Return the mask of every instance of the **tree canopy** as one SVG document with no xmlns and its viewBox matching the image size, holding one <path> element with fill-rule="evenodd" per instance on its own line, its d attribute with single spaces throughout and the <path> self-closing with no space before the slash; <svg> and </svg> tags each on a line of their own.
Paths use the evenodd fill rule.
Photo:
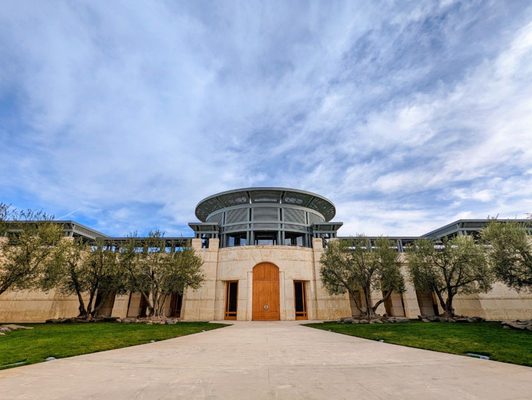
<svg viewBox="0 0 532 400">
<path fill-rule="evenodd" d="M 40 285 L 44 272 L 60 262 L 60 243 L 63 237 L 63 228 L 58 224 L 54 222 L 51 216 L 39 211 L 13 209 L 4 204 L 0 204 L 0 234 L 4 237 L 0 237 L 0 295 L 9 289 L 26 289 Z"/>
<path fill-rule="evenodd" d="M 489 258 L 497 278 L 513 289 L 519 290 L 523 289 L 532 290 L 532 245 L 525 226 L 517 222 L 501 222 L 493 219 L 482 232 L 482 238 L 488 245 Z"/>
<path fill-rule="evenodd" d="M 425 239 L 416 241 L 409 252 L 408 263 L 411 276 L 416 289 L 435 293 L 446 316 L 452 318 L 455 314 L 453 304 L 454 297 L 458 294 L 470 294 L 489 291 L 493 278 L 484 247 L 476 242 L 469 236 L 457 236 L 438 244 L 431 240 Z"/>
<path fill-rule="evenodd" d="M 149 233 L 148 239 L 143 242 L 143 246 L 139 250 L 137 238 L 133 236 L 119 254 L 121 266 L 127 275 L 127 286 L 130 291 L 141 293 L 148 305 L 148 315 L 157 317 L 162 316 L 164 304 L 167 298 L 173 293 L 183 294 L 184 290 L 189 287 L 194 289 L 200 287 L 204 279 L 201 269 L 203 262 L 193 249 L 187 248 L 176 251 L 167 251 L 165 237 L 159 230 Z"/>
<path fill-rule="evenodd" d="M 390 241 L 384 238 L 378 238 L 372 247 L 367 237 L 358 236 L 351 245 L 346 242 L 336 240 L 330 241 L 320 260 L 322 266 L 320 272 L 322 281 L 329 294 L 342 294 L 347 292 L 354 301 L 355 305 L 360 312 L 368 318 L 375 317 L 378 306 L 388 299 L 393 292 L 403 292 L 405 288 L 404 280 L 400 270 L 399 254 Z M 380 298 L 373 305 L 372 292 L 381 294 Z"/>
</svg>

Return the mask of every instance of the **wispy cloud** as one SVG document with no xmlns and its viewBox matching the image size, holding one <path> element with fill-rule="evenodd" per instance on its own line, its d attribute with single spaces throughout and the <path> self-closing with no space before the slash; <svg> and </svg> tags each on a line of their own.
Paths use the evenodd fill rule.
<svg viewBox="0 0 532 400">
<path fill-rule="evenodd" d="M 128 2 L 65 2 L 47 3 L 37 2 L 5 2 L 0 10 L 0 125 L 1 201 L 45 209 L 59 216 L 66 215 L 113 235 L 159 227 L 173 234 L 189 234 L 186 222 L 194 220 L 194 205 L 204 196 L 226 189 L 253 185 L 290 186 L 315 191 L 332 199 L 338 206 L 337 219 L 346 222 L 342 234 L 420 234 L 458 217 L 521 216 L 532 210 L 532 6 L 527 2 L 345 2 L 223 2 L 152 2 L 141 5 Z"/>
</svg>

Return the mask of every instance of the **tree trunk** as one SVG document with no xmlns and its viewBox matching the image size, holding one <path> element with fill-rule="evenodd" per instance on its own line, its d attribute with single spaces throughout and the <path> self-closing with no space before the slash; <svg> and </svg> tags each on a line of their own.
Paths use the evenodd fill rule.
<svg viewBox="0 0 532 400">
<path fill-rule="evenodd" d="M 169 295 L 162 295 L 160 296 L 159 296 L 158 315 L 159 316 L 165 317 L 164 313 L 163 315 L 164 307 L 165 303 L 168 296 Z"/>
<path fill-rule="evenodd" d="M 441 308 L 445 311 L 447 307 L 446 306 L 446 302 L 443 297 L 440 291 L 438 290 L 434 290 L 434 291 L 436 294 L 440 303 Z"/>
<path fill-rule="evenodd" d="M 369 321 L 370 320 L 371 320 L 375 315 L 372 304 L 371 294 L 371 290 L 370 287 L 363 288 L 366 305 L 366 315 Z"/>
<path fill-rule="evenodd" d="M 157 304 L 158 294 L 153 291 L 150 294 L 151 299 L 149 307 L 151 307 L 150 314 L 150 316 L 155 317 L 157 317 Z"/>
<path fill-rule="evenodd" d="M 78 317 L 81 317 L 86 318 L 87 316 L 87 312 L 84 301 L 82 296 L 81 287 L 79 283 L 79 281 L 74 270 L 72 266 L 70 268 L 70 273 L 72 281 L 74 284 L 75 289 L 78 300 L 79 305 L 78 307 L 79 313 Z"/>
<path fill-rule="evenodd" d="M 9 285 L 7 284 L 5 285 L 0 285 L 0 295 L 2 294 L 9 289 Z"/>
<path fill-rule="evenodd" d="M 92 312 L 92 316 L 93 318 L 96 317 L 98 312 L 105 303 L 110 294 L 110 292 L 108 291 L 104 291 L 104 293 L 101 297 L 100 295 L 100 299 L 99 303 L 94 305 L 94 308 Z M 97 295 L 96 300 L 98 300 L 98 296 Z"/>
<path fill-rule="evenodd" d="M 96 288 L 95 290 L 94 288 L 90 290 L 89 297 L 89 301 L 86 308 L 86 319 L 90 319 L 92 317 L 93 311 L 93 301 L 95 300 Z"/>
<path fill-rule="evenodd" d="M 87 316 L 87 312 L 82 296 L 81 292 L 78 290 L 76 290 L 77 298 L 78 296 L 79 308 L 78 306 L 79 313 L 78 317 L 81 317 L 86 318 Z"/>
<path fill-rule="evenodd" d="M 383 298 L 378 301 L 377 302 L 372 308 L 373 310 L 373 314 L 376 315 L 376 311 L 379 306 L 383 303 L 386 302 L 391 295 L 393 291 L 394 290 L 389 290 L 384 294 Z"/>
<path fill-rule="evenodd" d="M 361 315 L 366 313 L 365 312 L 363 309 L 361 304 L 360 303 L 360 292 L 357 290 L 358 291 L 350 292 L 349 293 L 354 302 L 356 307 Z M 356 297 L 355 295 L 356 293 Z"/>
<path fill-rule="evenodd" d="M 455 316 L 454 309 L 452 304 L 453 300 L 453 296 L 452 294 L 448 294 L 448 297 L 445 303 L 445 314 L 446 318 L 452 318 Z"/>
</svg>

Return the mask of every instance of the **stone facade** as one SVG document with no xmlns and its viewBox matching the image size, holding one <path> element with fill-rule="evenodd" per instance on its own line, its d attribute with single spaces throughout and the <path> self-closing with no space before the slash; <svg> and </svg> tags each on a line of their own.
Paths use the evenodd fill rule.
<svg viewBox="0 0 532 400">
<path fill-rule="evenodd" d="M 220 193 L 203 199 L 196 208 L 196 215 L 200 221 L 188 224 L 194 232 L 195 238 L 166 238 L 171 251 L 190 245 L 203 259 L 204 282 L 198 290 L 187 289 L 182 297 L 175 294 L 166 301 L 166 315 L 192 321 L 233 319 L 252 320 L 257 316 L 272 311 L 256 311 L 259 296 L 253 294 L 265 286 L 276 308 L 275 319 L 290 320 L 306 318 L 312 320 L 331 320 L 354 315 L 357 311 L 348 295 L 330 295 L 323 286 L 320 277 L 320 259 L 323 252 L 323 243 L 330 239 L 352 241 L 354 237 L 338 237 L 337 232 L 343 223 L 332 221 L 337 211 L 331 201 L 317 194 L 289 188 L 245 188 Z M 0 322 L 41 322 L 47 319 L 77 316 L 78 311 L 77 296 L 64 296 L 52 291 L 46 293 L 35 291 L 9 291 L 0 295 Z M 458 315 L 479 316 L 491 320 L 532 318 L 532 293 L 525 291 L 518 293 L 497 282 L 489 293 L 455 297 L 455 310 Z M 442 312 L 433 294 L 416 291 L 409 280 L 404 249 L 420 237 L 388 237 L 400 253 L 407 290 L 402 294 L 394 293 L 387 302 L 379 306 L 377 313 L 400 317 L 416 318 L 420 315 L 435 315 Z M 133 317 L 143 315 L 145 305 L 139 293 L 113 296 L 99 312 L 104 316 Z M 478 233 L 489 220 L 459 220 L 421 236 L 435 240 L 456 235 L 468 235 Z M 100 238 L 119 249 L 126 238 L 113 238 L 71 221 L 55 221 L 62 224 L 66 237 L 81 237 L 88 242 Z M 274 287 L 260 281 L 254 286 L 254 266 L 267 264 L 275 277 Z M 374 302 L 381 298 L 380 293 L 373 293 Z M 377 238 L 366 238 L 369 245 Z"/>
<path fill-rule="evenodd" d="M 323 251 L 321 239 L 314 238 L 311 248 L 287 246 L 250 246 L 219 248 L 217 239 L 210 239 L 209 248 L 201 248 L 201 239 L 193 239 L 192 246 L 204 260 L 205 281 L 199 289 L 186 291 L 183 297 L 181 316 L 182 320 L 223 320 L 226 301 L 225 285 L 227 281 L 238 281 L 237 320 L 252 320 L 252 301 L 253 267 L 262 262 L 269 262 L 279 267 L 280 283 L 280 320 L 295 320 L 294 281 L 306 281 L 306 300 L 308 320 L 330 320 L 353 315 L 348 295 L 331 296 L 327 293 L 320 280 L 320 258 Z M 52 291 L 44 292 L 23 290 L 6 292 L 0 296 L 0 322 L 42 322 L 47 319 L 77 316 L 77 296 L 63 296 Z M 457 296 L 455 303 L 456 313 L 461 315 L 478 316 L 491 320 L 530 319 L 532 312 L 532 294 L 526 291 L 518 293 L 497 282 L 489 293 L 467 296 Z M 402 267 L 407 283 L 406 291 L 402 294 L 393 294 L 388 310 L 383 303 L 377 313 L 414 318 L 421 314 L 420 302 L 431 298 L 417 292 L 408 279 L 406 267 Z M 134 293 L 130 295 L 116 295 L 108 314 L 118 317 L 136 317 L 141 295 Z M 430 310 L 432 305 L 425 304 L 423 310 Z M 374 300 L 378 300 L 378 293 L 374 293 Z"/>
<path fill-rule="evenodd" d="M 208 249 L 200 249 L 201 243 L 200 239 L 194 239 L 193 245 L 203 258 L 206 280 L 203 286 L 197 290 L 189 290 L 185 293 L 184 300 L 183 318 L 187 320 L 224 319 L 225 303 L 225 284 L 229 281 L 238 281 L 238 305 L 237 320 L 252 320 L 252 299 L 253 267 L 262 262 L 268 262 L 276 265 L 279 269 L 281 320 L 295 320 L 295 302 L 293 281 L 306 281 L 306 299 L 308 319 L 333 319 L 351 314 L 348 296 L 334 296 L 328 295 L 322 286 L 319 277 L 319 261 L 323 248 L 320 239 L 314 239 L 313 248 L 285 246 L 253 246 L 218 248 L 216 239 L 212 239 Z"/>
</svg>

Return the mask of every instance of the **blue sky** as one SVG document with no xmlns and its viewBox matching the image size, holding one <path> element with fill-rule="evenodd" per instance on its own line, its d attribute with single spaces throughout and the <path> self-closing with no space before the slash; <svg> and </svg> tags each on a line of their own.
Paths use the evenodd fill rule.
<svg viewBox="0 0 532 400">
<path fill-rule="evenodd" d="M 528 1 L 443 1 L 435 2 L 277 1 L 159 2 L 123 1 L 7 1 L 0 7 L 0 202 L 48 211 L 58 218 L 73 219 L 114 236 L 160 228 L 170 235 L 190 235 L 186 222 L 194 221 L 194 206 L 204 197 L 222 190 L 252 186 L 285 186 L 314 191 L 331 199 L 338 206 L 336 219 L 345 222 L 340 234 L 418 235 L 459 218 L 524 217 L 532 210 L 532 3 Z"/>
</svg>

